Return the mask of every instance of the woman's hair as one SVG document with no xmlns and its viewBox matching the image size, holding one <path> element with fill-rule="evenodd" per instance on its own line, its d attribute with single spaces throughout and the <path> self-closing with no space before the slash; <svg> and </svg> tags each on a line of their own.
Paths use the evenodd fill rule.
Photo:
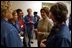
<svg viewBox="0 0 72 48">
<path fill-rule="evenodd" d="M 13 16 L 17 13 L 15 9 L 12 13 Z"/>
<path fill-rule="evenodd" d="M 50 11 L 53 15 L 56 21 L 60 23 L 65 22 L 67 18 L 68 11 L 66 5 L 60 2 L 58 3 L 57 3 L 50 8 Z"/>
<path fill-rule="evenodd" d="M 1 19 L 5 17 L 5 14 L 10 10 L 6 9 L 1 8 Z"/>
<path fill-rule="evenodd" d="M 49 8 L 45 7 L 43 7 L 40 11 L 41 13 L 43 9 L 47 15 L 48 17 L 49 15 Z"/>
</svg>

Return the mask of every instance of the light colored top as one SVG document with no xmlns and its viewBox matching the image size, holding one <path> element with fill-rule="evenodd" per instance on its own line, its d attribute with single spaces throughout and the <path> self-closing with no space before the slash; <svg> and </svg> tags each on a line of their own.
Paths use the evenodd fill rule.
<svg viewBox="0 0 72 48">
<path fill-rule="evenodd" d="M 43 35 L 44 33 L 43 37 L 46 38 L 47 38 L 51 30 L 52 26 L 51 22 L 48 20 L 48 16 L 46 19 L 41 19 L 38 23 L 38 29 L 37 27 L 38 31 L 38 32 L 42 32 Z M 39 34 L 39 36 L 40 36 L 40 35 Z"/>
</svg>

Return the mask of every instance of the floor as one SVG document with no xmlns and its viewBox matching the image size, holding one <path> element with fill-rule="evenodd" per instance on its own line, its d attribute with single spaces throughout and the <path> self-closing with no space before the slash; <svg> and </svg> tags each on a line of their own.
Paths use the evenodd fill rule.
<svg viewBox="0 0 72 48">
<path fill-rule="evenodd" d="M 31 47 L 38 47 L 38 43 L 36 42 L 38 42 L 36 38 L 35 40 L 35 33 L 33 33 L 33 39 L 30 41 L 33 41 L 33 43 L 31 43 Z M 22 43 L 23 41 L 23 37 L 21 35 L 20 39 L 21 37 Z"/>
</svg>

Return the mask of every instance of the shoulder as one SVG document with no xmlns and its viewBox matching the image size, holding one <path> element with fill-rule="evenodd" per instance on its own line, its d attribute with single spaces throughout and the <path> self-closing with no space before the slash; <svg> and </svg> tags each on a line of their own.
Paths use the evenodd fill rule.
<svg viewBox="0 0 72 48">
<path fill-rule="evenodd" d="M 47 22 L 48 26 L 53 26 L 53 22 L 49 19 L 47 19 Z"/>
<path fill-rule="evenodd" d="M 9 34 L 14 32 L 18 32 L 17 31 L 13 26 L 13 25 L 7 22 L 2 22 L 1 25 L 1 33 L 4 33 Z"/>
<path fill-rule="evenodd" d="M 56 34 L 55 37 L 56 38 L 60 39 L 65 40 L 71 41 L 71 36 L 70 32 L 66 31 L 58 31 L 61 33 Z"/>
<path fill-rule="evenodd" d="M 7 28 L 5 29 L 10 28 L 8 27 L 12 25 L 11 24 L 5 21 L 1 21 L 1 26 L 5 28 L 6 26 Z"/>
<path fill-rule="evenodd" d="M 1 22 L 1 28 L 4 28 L 6 30 L 14 30 L 15 29 L 12 24 L 11 24 L 8 22 Z"/>
</svg>

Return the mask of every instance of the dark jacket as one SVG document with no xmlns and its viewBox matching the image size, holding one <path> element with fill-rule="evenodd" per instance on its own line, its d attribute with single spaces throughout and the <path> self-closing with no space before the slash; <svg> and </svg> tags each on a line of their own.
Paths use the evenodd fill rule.
<svg viewBox="0 0 72 48">
<path fill-rule="evenodd" d="M 69 31 L 69 28 L 65 25 L 67 24 L 63 24 L 61 25 L 58 27 L 59 26 L 54 26 L 51 31 L 50 35 L 48 36 L 46 46 L 49 47 L 71 47 L 71 35 Z"/>
</svg>

